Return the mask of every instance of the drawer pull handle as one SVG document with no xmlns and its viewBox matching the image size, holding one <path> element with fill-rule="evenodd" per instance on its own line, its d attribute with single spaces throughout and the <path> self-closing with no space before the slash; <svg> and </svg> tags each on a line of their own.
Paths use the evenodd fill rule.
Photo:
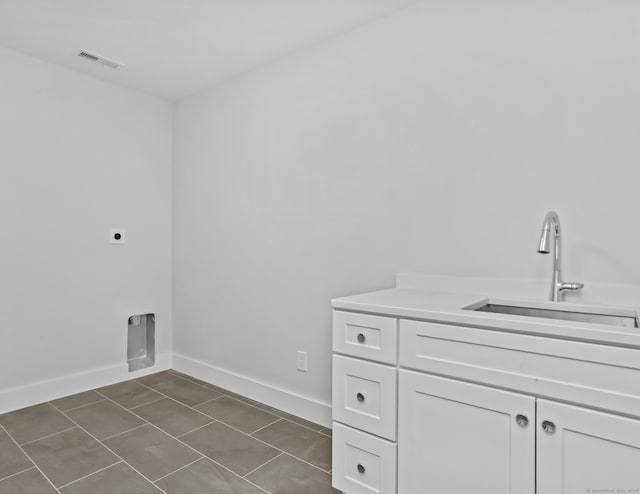
<svg viewBox="0 0 640 494">
<path fill-rule="evenodd" d="M 358 472 L 362 474 L 366 473 L 365 472 L 365 468 L 362 464 L 358 464 L 357 467 Z"/>
<path fill-rule="evenodd" d="M 524 416 L 526 415 L 518 414 L 516 417 L 516 421 L 519 426 L 524 428 L 527 427 L 529 422 L 528 417 Z"/>
<path fill-rule="evenodd" d="M 360 343 L 364 343 L 366 338 L 365 339 L 365 335 L 362 333 L 358 333 L 357 337 L 357 341 Z"/>
<path fill-rule="evenodd" d="M 554 423 L 548 420 L 546 420 L 542 422 L 542 428 L 545 432 L 549 434 L 553 434 L 555 431 L 556 427 Z"/>
<path fill-rule="evenodd" d="M 356 397 L 359 402 L 364 402 L 365 398 L 365 397 L 361 392 L 357 393 Z"/>
</svg>

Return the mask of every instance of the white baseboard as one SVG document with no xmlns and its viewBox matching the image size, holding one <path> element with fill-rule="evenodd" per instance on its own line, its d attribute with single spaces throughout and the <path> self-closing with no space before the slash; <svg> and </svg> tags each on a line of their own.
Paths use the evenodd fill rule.
<svg viewBox="0 0 640 494">
<path fill-rule="evenodd" d="M 15 410 L 104 386 L 172 368 L 172 356 L 169 352 L 158 355 L 154 366 L 134 372 L 128 372 L 127 362 L 111 366 L 93 369 L 88 371 L 64 376 L 17 387 L 0 390 L 0 414 Z"/>
<path fill-rule="evenodd" d="M 306 397 L 301 396 L 296 393 L 284 390 L 248 377 L 226 370 L 186 356 L 173 353 L 173 368 L 179 371 L 217 386 L 221 387 L 305 419 L 331 428 L 331 405 Z"/>
<path fill-rule="evenodd" d="M 157 356 L 155 366 L 130 373 L 126 363 L 109 366 L 7 389 L 0 390 L 0 414 L 116 383 L 173 368 L 186 374 L 245 396 L 327 427 L 331 427 L 331 405 L 259 381 L 191 358 L 183 355 L 166 353 Z"/>
</svg>

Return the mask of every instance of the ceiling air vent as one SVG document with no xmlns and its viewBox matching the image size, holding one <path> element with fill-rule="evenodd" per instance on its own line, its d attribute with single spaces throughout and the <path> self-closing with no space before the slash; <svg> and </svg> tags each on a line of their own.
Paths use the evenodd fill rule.
<svg viewBox="0 0 640 494">
<path fill-rule="evenodd" d="M 78 55 L 79 57 L 92 62 L 96 62 L 106 66 L 113 69 L 116 69 L 123 66 L 122 63 L 106 57 L 84 50 L 79 50 Z"/>
</svg>

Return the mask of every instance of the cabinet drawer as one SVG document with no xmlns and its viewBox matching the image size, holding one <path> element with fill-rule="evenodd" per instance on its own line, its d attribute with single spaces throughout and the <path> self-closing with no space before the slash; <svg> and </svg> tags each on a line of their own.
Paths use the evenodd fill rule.
<svg viewBox="0 0 640 494">
<path fill-rule="evenodd" d="M 334 422 L 333 435 L 332 485 L 337 489 L 352 494 L 396 494 L 396 444 L 387 441 Z"/>
<path fill-rule="evenodd" d="M 336 352 L 386 363 L 393 364 L 397 363 L 397 320 L 393 318 L 341 311 L 333 311 L 333 350 Z"/>
<path fill-rule="evenodd" d="M 396 423 L 397 375 L 396 368 L 383 365 L 340 356 L 333 355 L 333 419 L 340 422 L 394 441 L 396 437 Z"/>
<path fill-rule="evenodd" d="M 408 368 L 470 381 L 480 382 L 500 388 L 518 390 L 525 393 L 590 406 L 597 402 L 599 408 L 640 418 L 640 351 L 633 348 L 625 348 L 589 342 L 555 339 L 527 334 L 432 322 L 401 319 L 399 323 L 399 365 L 403 368 Z"/>
</svg>

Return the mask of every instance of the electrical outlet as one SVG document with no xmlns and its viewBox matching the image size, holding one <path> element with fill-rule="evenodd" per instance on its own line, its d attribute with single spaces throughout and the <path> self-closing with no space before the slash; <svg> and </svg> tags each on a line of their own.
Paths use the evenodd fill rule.
<svg viewBox="0 0 640 494">
<path fill-rule="evenodd" d="M 109 231 L 109 244 L 126 244 L 126 232 L 124 228 L 111 228 Z"/>
<path fill-rule="evenodd" d="M 308 363 L 307 352 L 302 351 L 298 351 L 297 354 L 297 370 L 304 372 L 307 372 L 308 368 Z"/>
</svg>

